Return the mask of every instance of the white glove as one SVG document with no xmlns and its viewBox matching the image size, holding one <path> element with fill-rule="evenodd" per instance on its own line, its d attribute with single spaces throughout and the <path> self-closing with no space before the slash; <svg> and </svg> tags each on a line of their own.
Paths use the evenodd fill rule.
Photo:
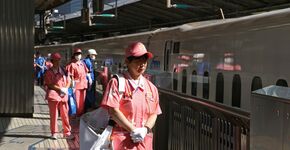
<svg viewBox="0 0 290 150">
<path fill-rule="evenodd" d="M 134 144 L 135 143 L 139 143 L 143 141 L 144 140 L 140 137 L 131 137 L 131 138 Z"/>
<path fill-rule="evenodd" d="M 137 128 L 133 130 L 130 134 L 131 138 L 132 139 L 134 143 L 142 142 L 144 139 L 148 131 L 146 127 L 140 127 L 142 128 Z"/>
<path fill-rule="evenodd" d="M 75 88 L 75 82 L 76 81 L 72 80 L 72 84 L 71 87 L 74 88 Z"/>
<path fill-rule="evenodd" d="M 92 85 L 92 79 L 90 77 L 88 81 L 90 86 Z"/>
<path fill-rule="evenodd" d="M 61 88 L 60 90 L 61 94 L 65 94 L 64 95 L 68 94 L 68 88 Z"/>
<path fill-rule="evenodd" d="M 89 85 L 90 87 L 92 84 L 92 79 L 90 74 L 87 74 L 87 77 Z"/>
</svg>

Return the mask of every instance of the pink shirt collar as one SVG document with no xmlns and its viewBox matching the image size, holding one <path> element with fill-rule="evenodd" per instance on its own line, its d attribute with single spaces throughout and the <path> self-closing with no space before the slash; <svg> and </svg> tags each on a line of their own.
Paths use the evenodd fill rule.
<svg viewBox="0 0 290 150">
<path fill-rule="evenodd" d="M 140 75 L 139 81 L 137 84 L 134 79 L 133 80 L 129 73 L 127 73 L 128 77 L 128 80 L 131 85 L 134 89 L 135 91 L 138 87 L 143 90 L 145 89 L 145 80 L 142 74 L 141 77 Z"/>
</svg>

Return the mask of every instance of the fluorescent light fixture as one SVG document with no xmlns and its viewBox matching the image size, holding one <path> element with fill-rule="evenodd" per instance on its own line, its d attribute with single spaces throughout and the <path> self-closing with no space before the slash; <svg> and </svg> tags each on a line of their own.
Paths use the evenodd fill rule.
<svg viewBox="0 0 290 150">
<path fill-rule="evenodd" d="M 115 17 L 115 14 L 97 14 L 95 15 L 92 16 L 105 17 Z"/>
<path fill-rule="evenodd" d="M 185 9 L 194 8 L 192 5 L 184 4 L 173 4 L 172 7 L 174 8 Z"/>
<path fill-rule="evenodd" d="M 64 29 L 64 26 L 53 26 L 51 27 L 49 28 L 51 29 Z"/>
</svg>

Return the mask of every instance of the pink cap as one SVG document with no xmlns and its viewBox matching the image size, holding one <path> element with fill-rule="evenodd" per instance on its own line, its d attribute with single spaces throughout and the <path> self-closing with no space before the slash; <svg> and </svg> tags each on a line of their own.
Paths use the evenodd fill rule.
<svg viewBox="0 0 290 150">
<path fill-rule="evenodd" d="M 153 56 L 153 55 L 150 51 L 149 53 L 143 43 L 139 42 L 135 42 L 131 44 L 130 44 L 126 50 L 125 52 L 125 56 L 126 58 L 132 56 L 137 57 L 141 56 L 145 54 L 147 54 L 148 58 L 152 58 Z"/>
<path fill-rule="evenodd" d="M 74 48 L 74 53 L 82 53 L 82 50 L 78 48 L 76 48 L 75 50 Z"/>
<path fill-rule="evenodd" d="M 54 60 L 60 60 L 61 59 L 61 55 L 60 54 L 56 52 L 56 53 L 51 54 L 50 58 Z"/>
</svg>

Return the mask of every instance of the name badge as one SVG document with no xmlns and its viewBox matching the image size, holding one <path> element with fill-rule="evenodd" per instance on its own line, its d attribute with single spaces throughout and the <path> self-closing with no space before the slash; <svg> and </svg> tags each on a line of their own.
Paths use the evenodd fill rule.
<svg viewBox="0 0 290 150">
<path fill-rule="evenodd" d="M 154 101 L 153 94 L 151 92 L 147 92 L 145 96 L 147 97 L 145 98 L 151 101 Z"/>
</svg>

